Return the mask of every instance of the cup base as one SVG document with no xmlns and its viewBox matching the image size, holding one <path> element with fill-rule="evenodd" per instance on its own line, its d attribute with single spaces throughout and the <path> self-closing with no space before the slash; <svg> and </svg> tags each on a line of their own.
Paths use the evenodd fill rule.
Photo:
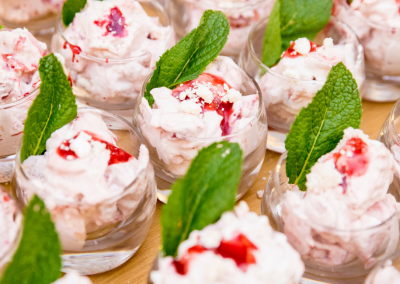
<svg viewBox="0 0 400 284">
<path fill-rule="evenodd" d="M 72 253 L 62 255 L 62 259 L 63 265 L 62 272 L 67 273 L 76 272 L 82 275 L 91 275 L 100 273 L 108 271 L 113 269 L 121 265 L 127 261 L 136 253 L 140 246 L 134 248 L 136 249 L 125 251 L 104 252 L 94 253 L 90 252 Z"/>
<path fill-rule="evenodd" d="M 0 160 L 0 183 L 6 183 L 11 181 L 14 169 L 15 163 L 14 164 L 15 155 L 9 155 L 11 156 L 1 157 Z"/>
<path fill-rule="evenodd" d="M 268 133 L 267 145 L 267 149 L 275 152 L 282 153 L 286 151 L 285 146 L 285 142 L 287 135 L 287 133 L 285 133 L 273 130 L 269 130 Z"/>
<path fill-rule="evenodd" d="M 369 101 L 380 102 L 391 102 L 396 101 L 400 99 L 400 76 L 386 76 L 380 77 L 373 75 L 369 74 L 366 79 L 362 98 Z"/>
<path fill-rule="evenodd" d="M 257 165 L 253 171 L 244 177 L 241 178 L 238 189 L 238 193 L 236 196 L 236 201 L 242 198 L 247 192 L 254 183 L 262 166 L 264 159 L 264 157 L 258 165 Z M 170 195 L 172 191 L 171 190 L 172 184 L 176 181 L 171 182 L 163 179 L 158 176 L 156 176 L 156 181 L 158 190 L 157 191 L 157 196 L 158 200 L 164 203 L 167 203 L 169 195 Z"/>
</svg>

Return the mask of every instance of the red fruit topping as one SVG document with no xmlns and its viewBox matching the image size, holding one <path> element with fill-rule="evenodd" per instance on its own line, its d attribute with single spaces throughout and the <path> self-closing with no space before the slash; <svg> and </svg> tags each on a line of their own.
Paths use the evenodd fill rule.
<svg viewBox="0 0 400 284">
<path fill-rule="evenodd" d="M 224 88 L 224 84 L 227 84 L 230 89 L 230 87 L 224 80 L 215 76 L 208 74 L 201 74 L 197 79 L 187 82 L 178 87 L 173 90 L 173 96 L 179 99 L 180 93 L 184 91 L 189 88 L 193 88 L 195 83 L 211 83 L 214 88 L 210 89 L 212 90 L 214 96 L 214 100 L 210 103 L 204 103 L 204 106 L 202 106 L 203 111 L 215 111 L 223 117 L 220 125 L 222 132 L 223 136 L 231 134 L 231 127 L 229 124 L 229 118 L 233 111 L 233 103 L 221 101 L 221 96 L 218 95 L 218 93 L 226 93 Z M 200 103 L 204 100 L 200 98 Z M 189 100 L 188 96 L 186 99 Z"/>
<path fill-rule="evenodd" d="M 23 71 L 28 69 L 24 64 L 13 57 L 13 54 L 2 54 L 3 61 L 6 63 L 7 68 Z"/>
<path fill-rule="evenodd" d="M 291 44 L 291 45 L 285 52 L 282 56 L 282 58 L 287 57 L 288 57 L 292 58 L 297 57 L 302 55 L 298 53 L 298 52 L 294 50 L 295 43 L 294 40 Z M 319 46 L 311 41 L 310 40 L 311 47 L 310 52 L 316 52 L 318 47 L 321 47 Z"/>
<path fill-rule="evenodd" d="M 256 260 L 251 250 L 257 250 L 257 248 L 244 234 L 240 234 L 233 239 L 228 241 L 222 240 L 218 248 L 214 249 L 207 249 L 199 245 L 197 245 L 189 249 L 187 253 L 178 261 L 174 260 L 173 265 L 175 266 L 176 272 L 182 275 L 188 274 L 189 266 L 189 262 L 193 255 L 207 251 L 211 251 L 225 258 L 229 258 L 234 260 L 237 266 L 245 272 L 247 270 L 247 266 L 251 264 L 255 264 Z"/>
<path fill-rule="evenodd" d="M 73 45 L 69 43 L 66 41 L 63 46 L 64 49 L 66 49 L 69 44 L 69 46 L 73 54 L 72 61 L 73 63 L 75 60 L 75 56 L 80 54 L 82 51 L 80 47 L 75 45 Z"/>
<path fill-rule="evenodd" d="M 116 146 L 112 145 L 112 144 L 101 139 L 95 134 L 88 131 L 83 131 L 92 137 L 92 140 L 102 142 L 100 143 L 106 144 L 106 149 L 107 149 L 111 152 L 110 155 L 110 159 L 107 165 L 111 165 L 119 163 L 123 163 L 129 161 L 132 157 L 131 155 Z M 67 139 L 58 147 L 57 152 L 59 155 L 65 159 L 69 160 L 69 159 L 73 160 L 78 158 L 78 157 L 75 153 L 75 152 L 70 149 L 70 143 Z M 77 138 L 79 134 L 79 133 L 73 138 L 73 139 Z M 66 151 L 65 148 L 69 148 Z"/>
<path fill-rule="evenodd" d="M 336 167 L 339 172 L 348 176 L 360 176 L 366 173 L 368 166 L 369 161 L 368 150 L 368 145 L 360 138 L 355 137 L 350 139 L 346 142 L 345 146 L 336 153 L 333 154 L 334 161 Z"/>
<path fill-rule="evenodd" d="M 127 32 L 125 29 L 126 24 L 125 23 L 125 18 L 120 10 L 116 7 L 115 7 L 111 9 L 111 13 L 108 17 L 109 21 L 108 25 L 106 27 L 107 31 L 106 35 L 111 34 L 115 37 L 123 37 L 127 36 Z"/>
</svg>

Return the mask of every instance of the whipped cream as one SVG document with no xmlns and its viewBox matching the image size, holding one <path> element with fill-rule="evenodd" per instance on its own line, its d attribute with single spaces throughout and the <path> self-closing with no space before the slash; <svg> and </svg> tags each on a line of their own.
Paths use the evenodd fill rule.
<svg viewBox="0 0 400 284">
<path fill-rule="evenodd" d="M 355 0 L 349 5 L 344 1 L 339 1 L 340 3 L 334 7 L 334 15 L 349 25 L 356 33 L 364 47 L 366 60 L 367 70 L 379 75 L 393 75 L 398 76 L 400 72 L 399 66 L 400 62 L 400 56 L 397 51 L 400 43 L 400 37 L 398 29 L 400 28 L 400 16 L 399 12 L 400 6 L 400 2 L 393 0 Z"/>
<path fill-rule="evenodd" d="M 400 284 L 400 273 L 396 268 L 392 266 L 392 264 L 390 260 L 388 260 L 384 265 L 384 267 L 380 267 L 375 270 L 374 271 L 374 272 L 370 274 L 366 280 L 365 284 L 380 284 L 385 283 L 396 284 Z"/>
<path fill-rule="evenodd" d="M 4 30 L 0 31 L 0 128 L 0 156 L 13 155 L 17 150 L 18 144 L 22 137 L 23 125 L 34 96 L 30 96 L 25 102 L 21 100 L 29 96 L 40 84 L 40 78 L 38 70 L 40 59 L 48 53 L 46 44 L 36 40 L 32 34 L 26 29 L 16 29 L 10 31 Z M 19 103 L 16 101 L 20 101 L 19 105 L 12 107 L 6 107 L 12 103 Z"/>
<path fill-rule="evenodd" d="M 307 192 L 300 192 L 297 186 L 285 193 L 283 204 L 282 217 L 284 224 L 284 230 L 289 242 L 301 255 L 303 259 L 329 266 L 341 265 L 357 258 L 365 262 L 366 269 L 375 264 L 371 257 L 383 247 L 389 251 L 394 247 L 387 248 L 390 239 L 395 240 L 397 246 L 398 232 L 397 224 L 389 223 L 378 230 L 364 230 L 381 224 L 392 217 L 395 213 L 398 205 L 393 195 L 388 193 L 389 186 L 392 182 L 394 173 L 400 173 L 400 168 L 388 149 L 380 142 L 370 139 L 360 130 L 349 128 L 344 131 L 344 137 L 333 151 L 321 157 L 307 176 Z"/>
<path fill-rule="evenodd" d="M 305 38 L 301 38 L 291 43 L 293 44 L 283 53 L 280 62 L 271 68 L 272 73 L 268 72 L 258 80 L 262 92 L 265 106 L 268 114 L 269 124 L 277 128 L 289 130 L 296 116 L 302 108 L 307 106 L 315 95 L 323 86 L 332 67 L 342 61 L 352 73 L 359 87 L 364 82 L 363 67 L 359 61 L 356 61 L 356 51 L 353 44 L 340 44 L 334 45 L 332 38 L 326 38 L 323 43 L 323 46 L 319 46 Z"/>
<path fill-rule="evenodd" d="M 53 283 L 54 284 L 92 284 L 92 283 L 88 277 L 81 276 L 76 273 L 72 272 L 67 274 Z"/>
<path fill-rule="evenodd" d="M 116 136 L 110 131 L 100 115 L 94 110 L 80 110 L 76 119 L 53 133 L 47 141 L 45 155 L 31 156 L 23 162 L 22 169 L 30 181 L 21 184 L 24 193 L 29 198 L 36 193 L 43 199 L 53 218 L 63 246 L 64 250 L 79 250 L 83 247 L 87 234 L 126 219 L 131 215 L 138 206 L 142 196 L 146 193 L 147 185 L 145 170 L 149 165 L 149 154 L 147 149 L 143 144 L 140 148 L 139 159 L 135 158 L 116 146 Z M 139 181 L 132 184 L 135 180 Z"/>
<path fill-rule="evenodd" d="M 13 200 L 10 199 L 6 193 L 0 190 L 0 271 L 2 270 L 2 266 L 10 260 L 12 256 L 12 250 L 20 225 L 21 218 L 17 216 L 17 209 L 16 205 Z"/>
<path fill-rule="evenodd" d="M 48 15 L 49 14 L 55 14 L 61 11 L 63 3 L 66 1 L 64 0 L 0 0 L 0 18 L 7 21 L 15 23 L 25 23 L 31 20 L 37 19 Z"/>
<path fill-rule="evenodd" d="M 111 103 L 123 103 L 136 99 L 140 92 L 144 81 L 154 68 L 156 62 L 164 52 L 174 44 L 173 30 L 171 26 L 163 27 L 160 23 L 158 17 L 149 17 L 138 1 L 132 0 L 110 0 L 104 1 L 88 0 L 84 9 L 75 15 L 73 22 L 65 30 L 63 35 L 67 42 L 59 36 L 53 39 L 53 47 L 58 40 L 59 47 L 54 48 L 66 59 L 65 64 L 70 73 L 70 79 L 74 86 L 74 91 L 78 96 L 89 97 L 97 101 Z M 88 57 L 93 56 L 98 59 L 89 59 Z"/>
<path fill-rule="evenodd" d="M 168 169 L 175 175 L 184 175 L 193 159 L 197 156 L 199 150 L 217 141 L 221 141 L 223 136 L 235 133 L 246 128 L 246 132 L 230 139 L 230 142 L 237 142 L 241 145 L 245 156 L 253 151 L 259 144 L 261 137 L 257 130 L 257 122 L 251 123 L 255 120 L 259 107 L 258 95 L 243 96 L 240 92 L 242 81 L 242 70 L 229 58 L 220 56 L 212 62 L 198 79 L 181 84 L 173 90 L 164 87 L 151 90 L 155 103 L 151 109 L 146 99 L 142 99 L 139 106 L 143 117 L 139 123 L 143 134 L 156 150 L 159 158 L 166 164 Z"/>
<path fill-rule="evenodd" d="M 275 0 L 269 0 L 254 1 L 244 0 L 211 0 L 209 1 L 199 0 L 193 1 L 186 1 L 185 6 L 187 10 L 187 25 L 184 32 L 188 33 L 197 27 L 204 12 L 209 9 L 216 10 L 221 10 L 226 16 L 230 24 L 230 31 L 227 43 L 221 53 L 228 56 L 238 56 L 242 48 L 246 42 L 252 26 L 259 20 L 267 16 L 272 10 Z M 182 16 L 177 12 L 177 17 Z M 182 2 L 177 1 L 180 6 Z"/>
<path fill-rule="evenodd" d="M 178 250 L 178 255 L 176 261 L 171 257 L 159 258 L 159 270 L 151 272 L 150 277 L 154 284 L 185 283 L 233 284 L 246 283 L 259 284 L 267 282 L 271 284 L 286 284 L 299 283 L 304 271 L 304 266 L 298 253 L 289 245 L 285 236 L 273 230 L 266 216 L 258 216 L 255 212 L 250 212 L 246 203 L 242 201 L 239 205 L 235 207 L 235 212 L 225 212 L 219 221 L 206 227 L 200 231 L 193 231 L 187 240 L 181 243 Z"/>
</svg>

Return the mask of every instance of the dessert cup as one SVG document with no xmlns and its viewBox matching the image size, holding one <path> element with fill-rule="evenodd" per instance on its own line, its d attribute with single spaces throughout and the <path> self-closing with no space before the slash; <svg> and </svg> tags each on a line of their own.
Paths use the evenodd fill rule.
<svg viewBox="0 0 400 284">
<path fill-rule="evenodd" d="M 365 284 L 370 284 L 383 283 L 382 280 L 381 275 L 379 275 L 382 270 L 389 266 L 393 266 L 396 270 L 399 270 L 400 266 L 400 250 L 396 250 L 395 252 L 384 259 L 377 265 L 374 268 L 368 276 L 366 281 Z"/>
<path fill-rule="evenodd" d="M 0 249 L 0 275 L 1 277 L 2 273 L 7 265 L 7 263 L 11 261 L 14 254 L 19 245 L 22 234 L 23 228 L 23 217 L 21 211 L 17 207 L 14 216 L 14 222 L 16 223 L 17 229 L 16 237 L 4 253 L 5 254 L 1 253 L 2 250 Z M 2 193 L 0 188 L 0 197 L 2 197 Z"/>
<path fill-rule="evenodd" d="M 202 0 L 168 0 L 168 9 L 172 19 L 178 39 L 182 38 L 193 29 L 197 27 L 203 12 L 209 9 L 222 11 L 227 17 L 230 23 L 230 33 L 228 37 L 228 41 L 220 55 L 229 56 L 237 62 L 241 50 L 245 43 L 251 28 L 259 19 L 269 15 L 273 7 L 275 1 L 271 0 L 258 0 L 238 1 L 226 0 L 222 1 Z"/>
<path fill-rule="evenodd" d="M 391 27 L 382 23 L 376 23 L 365 17 L 359 12 L 350 7 L 346 0 L 335 0 L 335 8 L 333 14 L 346 23 L 354 30 L 361 42 L 364 48 L 365 55 L 366 75 L 365 90 L 363 96 L 364 99 L 381 102 L 394 101 L 400 99 L 400 59 L 397 55 L 397 48 L 400 43 L 400 29 L 395 27 Z"/>
<path fill-rule="evenodd" d="M 398 211 L 392 215 L 392 216 L 382 223 L 372 227 L 356 230 L 341 230 L 323 225 L 316 222 L 310 223 L 311 229 L 317 233 L 314 239 L 316 243 L 323 242 L 322 236 L 332 236 L 347 242 L 352 245 L 346 247 L 347 252 L 351 254 L 354 246 L 354 251 L 359 250 L 362 242 L 375 241 L 380 240 L 379 245 L 373 251 L 371 255 L 365 257 L 365 261 L 355 257 L 349 261 L 340 265 L 329 266 L 303 259 L 306 269 L 304 279 L 310 279 L 312 284 L 321 282 L 312 282 L 313 280 L 320 281 L 328 281 L 328 283 L 353 283 L 359 283 L 359 279 L 365 277 L 377 262 L 383 259 L 398 248 L 399 236 Z M 282 204 L 285 192 L 291 189 L 287 186 L 288 178 L 286 174 L 286 163 L 287 151 L 281 155 L 281 156 L 275 168 L 272 172 L 263 195 L 261 207 L 261 213 L 268 216 L 273 226 L 280 232 L 284 232 L 284 225 L 282 219 Z M 400 199 L 400 178 L 395 174 L 393 181 L 389 188 L 388 193 L 391 193 L 398 202 Z M 346 279 L 354 279 L 354 281 L 346 282 Z"/>
<path fill-rule="evenodd" d="M 75 271 L 83 275 L 95 274 L 110 270 L 122 264 L 133 256 L 145 239 L 151 225 L 157 200 L 153 169 L 150 163 L 141 171 L 132 183 L 121 192 L 99 202 L 90 204 L 82 201 L 74 201 L 70 198 L 58 196 L 39 189 L 40 183 L 33 181 L 25 172 L 20 160 L 20 151 L 16 156 L 16 168 L 12 182 L 12 190 L 20 204 L 24 207 L 28 202 L 28 197 L 35 193 L 45 201 L 54 221 L 63 245 L 63 251 L 62 255 L 63 265 L 62 271 L 67 273 Z M 118 147 L 138 159 L 140 141 L 139 137 L 132 125 L 120 117 L 104 111 L 94 110 L 99 112 L 108 129 L 118 137 Z M 67 228 L 72 224 L 68 223 L 69 218 L 73 218 L 75 213 L 84 220 L 86 234 L 80 237 L 78 231 L 72 232 Z M 115 218 L 106 214 L 111 214 L 117 209 L 124 212 L 123 216 L 129 217 Z M 78 108 L 78 115 L 82 112 L 92 108 Z M 73 224 L 73 228 L 79 227 L 79 224 Z M 139 188 L 143 193 L 139 193 Z"/>
<path fill-rule="evenodd" d="M 23 125 L 32 102 L 39 93 L 38 88 L 31 93 L 24 97 L 14 102 L 2 105 L 0 105 L 0 184 L 11 180 L 14 167 L 14 159 L 23 135 Z"/>
<path fill-rule="evenodd" d="M 192 160 L 200 149 L 213 143 L 221 141 L 238 142 L 241 146 L 244 153 L 244 157 L 242 177 L 238 188 L 237 199 L 241 198 L 253 184 L 261 168 L 265 154 L 265 146 L 268 131 L 267 126 L 267 119 L 259 87 L 255 81 L 240 69 L 243 83 L 239 91 L 245 96 L 257 94 L 259 101 L 259 105 L 256 116 L 242 129 L 229 135 L 213 138 L 205 138 L 191 137 L 179 135 L 179 139 L 174 133 L 166 133 L 173 138 L 172 142 L 153 141 L 153 143 L 176 143 L 182 151 L 181 160 L 180 164 L 166 163 L 162 158 L 161 149 L 153 146 L 146 133 L 147 126 L 145 117 L 140 107 L 140 103 L 144 98 L 147 84 L 150 80 L 152 75 L 149 76 L 143 85 L 142 91 L 135 109 L 133 117 L 133 124 L 138 130 L 142 143 L 146 145 L 150 153 L 150 158 L 155 169 L 156 180 L 158 191 L 157 195 L 160 201 L 166 203 L 172 184 L 180 177 L 185 174 L 173 174 L 178 171 L 184 173 L 186 172 Z M 246 139 L 252 143 L 245 144 L 247 149 L 243 149 L 242 141 L 244 144 Z M 169 145 L 162 145 L 167 147 Z"/>
<path fill-rule="evenodd" d="M 93 56 L 84 52 L 77 46 L 70 45 L 67 38 L 63 35 L 66 29 L 60 15 L 57 21 L 57 31 L 52 40 L 52 50 L 61 54 L 67 49 L 71 48 L 73 54 L 72 61 L 68 58 L 65 63 L 66 72 L 72 85 L 74 94 L 76 95 L 78 102 L 81 106 L 87 105 L 111 112 L 124 118 L 131 122 L 133 111 L 143 83 L 152 70 L 145 66 L 150 66 L 152 56 L 150 52 L 146 50 L 131 57 L 119 59 Z M 140 4 L 149 16 L 158 18 L 162 26 L 171 28 L 168 34 L 166 42 L 165 51 L 175 43 L 175 36 L 171 25 L 169 16 L 161 5 L 157 1 L 139 0 Z"/>
<path fill-rule="evenodd" d="M 394 106 L 388 117 L 382 127 L 378 137 L 378 140 L 382 142 L 392 153 L 396 161 L 400 163 L 400 135 L 399 137 L 400 129 L 400 100 Z"/>
<path fill-rule="evenodd" d="M 247 43 L 242 50 L 239 61 L 239 66 L 256 79 L 261 88 L 268 117 L 268 122 L 270 129 L 267 149 L 281 153 L 285 151 L 284 141 L 292 123 L 303 107 L 310 102 L 314 96 L 325 84 L 325 80 L 300 80 L 287 77 L 276 72 L 262 63 L 262 51 L 264 35 L 269 18 L 267 17 L 259 21 L 251 30 Z M 355 65 L 349 68 L 357 82 L 361 95 L 365 78 L 364 69 L 364 59 L 363 50 L 355 33 L 345 24 L 332 16 L 328 24 L 317 36 L 314 41 L 318 45 L 322 45 L 325 38 L 332 38 L 335 45 L 342 44 L 350 44 L 353 50 L 355 57 L 354 59 Z M 304 98 L 298 99 L 298 102 L 279 102 L 275 103 L 269 98 L 291 96 L 293 91 L 302 95 Z M 275 86 L 271 88 L 263 85 L 264 81 L 273 81 Z M 300 100 L 304 100 L 303 104 Z"/>
</svg>

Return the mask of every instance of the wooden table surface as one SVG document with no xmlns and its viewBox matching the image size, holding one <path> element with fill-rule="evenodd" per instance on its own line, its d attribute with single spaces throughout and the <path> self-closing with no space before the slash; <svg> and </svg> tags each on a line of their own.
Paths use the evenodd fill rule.
<svg viewBox="0 0 400 284">
<path fill-rule="evenodd" d="M 160 211 L 162 204 L 158 202 L 157 207 L 152 226 L 146 239 L 138 251 L 131 259 L 121 266 L 111 271 L 96 275 L 90 277 L 94 284 L 143 284 L 147 283 L 147 279 L 150 269 L 159 249 L 160 243 Z M 374 103 L 363 100 L 363 112 L 361 129 L 373 139 L 376 139 L 383 124 L 395 103 Z M 261 200 L 257 196 L 257 191 L 265 189 L 271 171 L 275 166 L 280 154 L 269 151 L 267 151 L 263 165 L 258 177 L 254 185 L 249 190 L 242 199 L 247 202 L 251 210 L 259 214 L 260 212 Z"/>
</svg>

